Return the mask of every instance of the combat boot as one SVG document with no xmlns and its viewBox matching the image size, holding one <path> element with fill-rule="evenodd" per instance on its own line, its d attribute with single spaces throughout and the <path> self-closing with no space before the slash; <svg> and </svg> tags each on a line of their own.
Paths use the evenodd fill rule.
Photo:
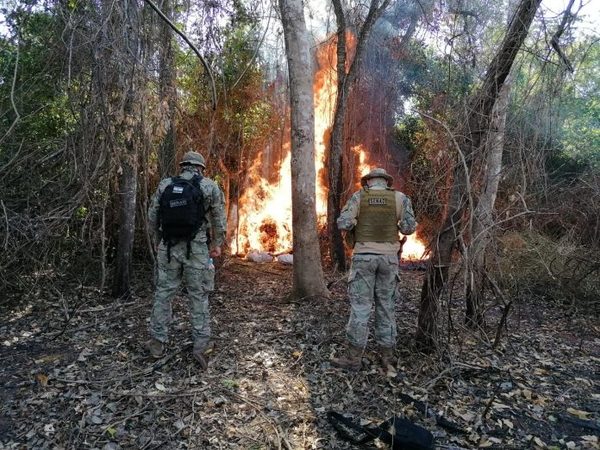
<svg viewBox="0 0 600 450">
<path fill-rule="evenodd" d="M 345 355 L 330 360 L 331 366 L 344 369 L 351 371 L 357 371 L 361 369 L 362 365 L 362 357 L 363 349 L 352 345 L 350 345 L 347 350 Z"/>
<path fill-rule="evenodd" d="M 397 361 L 394 357 L 394 347 L 380 347 L 380 358 L 381 366 L 386 369 L 390 367 L 395 369 Z"/>
<path fill-rule="evenodd" d="M 145 342 L 144 346 L 149 353 L 150 353 L 152 357 L 156 359 L 160 359 L 164 354 L 164 344 L 156 339 L 152 338 Z"/>
<path fill-rule="evenodd" d="M 214 348 L 214 342 L 209 342 L 208 344 L 198 345 L 194 345 L 192 354 L 194 358 L 199 364 L 202 371 L 205 371 L 208 367 L 208 359 L 209 355 L 213 352 Z"/>
</svg>

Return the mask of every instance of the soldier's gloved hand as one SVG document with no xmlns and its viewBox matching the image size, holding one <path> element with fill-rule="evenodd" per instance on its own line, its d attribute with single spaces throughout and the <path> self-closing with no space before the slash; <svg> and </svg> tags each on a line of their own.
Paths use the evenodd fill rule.
<svg viewBox="0 0 600 450">
<path fill-rule="evenodd" d="M 209 257 L 215 258 L 221 256 L 221 248 L 222 247 L 218 246 L 212 249 L 209 254 L 211 256 Z"/>
</svg>

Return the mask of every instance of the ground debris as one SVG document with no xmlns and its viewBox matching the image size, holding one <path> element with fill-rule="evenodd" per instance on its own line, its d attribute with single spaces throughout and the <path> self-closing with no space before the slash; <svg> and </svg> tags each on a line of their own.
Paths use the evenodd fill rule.
<svg viewBox="0 0 600 450">
<path fill-rule="evenodd" d="M 375 424 L 395 415 L 403 416 L 433 432 L 437 442 L 449 448 L 543 448 L 598 449 L 597 428 L 600 418 L 599 367 L 600 357 L 600 331 L 585 317 L 567 317 L 554 305 L 517 304 L 508 319 L 508 331 L 496 351 L 486 333 L 493 337 L 494 326 L 480 334 L 462 330 L 448 332 L 443 353 L 427 356 L 416 353 L 412 343 L 423 273 L 410 271 L 401 273 L 401 300 L 398 304 L 399 363 L 393 376 L 378 366 L 375 346 L 369 341 L 363 372 L 350 374 L 330 367 L 328 358 L 344 349 L 344 330 L 348 312 L 344 280 L 336 273 L 328 277 L 332 298 L 290 302 L 286 297 L 291 285 L 292 268 L 275 262 L 256 265 L 231 258 L 222 265 L 218 286 L 211 299 L 215 347 L 207 372 L 200 372 L 192 358 L 186 298 L 180 295 L 174 303 L 172 339 L 167 356 L 155 362 L 142 350 L 152 299 L 150 290 L 138 288 L 139 296 L 125 302 L 108 300 L 95 290 L 76 286 L 56 294 L 36 292 L 18 310 L 2 311 L 0 358 L 0 448 L 133 448 L 274 448 L 339 449 L 354 448 L 336 434 L 326 419 L 327 410 L 342 411 Z M 462 304 L 449 304 L 458 321 Z"/>
</svg>

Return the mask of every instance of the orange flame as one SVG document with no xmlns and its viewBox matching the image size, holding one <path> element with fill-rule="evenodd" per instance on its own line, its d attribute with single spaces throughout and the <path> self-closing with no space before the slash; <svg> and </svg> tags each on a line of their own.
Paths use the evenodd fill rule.
<svg viewBox="0 0 600 450">
<path fill-rule="evenodd" d="M 262 165 L 262 151 L 257 157 L 249 170 L 251 180 L 239 201 L 239 222 L 238 229 L 231 243 L 232 254 L 248 253 L 251 249 L 275 253 L 290 251 L 292 247 L 291 220 L 292 215 L 291 202 L 290 143 L 285 143 L 283 150 L 285 156 L 281 164 L 278 181 L 270 184 L 266 177 L 260 176 Z"/>
<path fill-rule="evenodd" d="M 245 254 L 252 250 L 266 251 L 274 254 L 292 251 L 291 219 L 292 215 L 291 194 L 290 143 L 286 142 L 282 151 L 283 156 L 276 183 L 270 183 L 267 178 L 260 175 L 263 164 L 263 154 L 265 150 L 258 155 L 250 169 L 250 182 L 239 201 L 239 225 L 231 244 L 231 254 Z M 332 121 L 337 92 L 336 53 L 335 41 L 318 48 L 317 59 L 319 68 L 315 76 L 314 87 L 315 122 L 316 207 L 319 224 L 324 225 L 326 221 L 327 203 L 327 189 L 324 181 L 327 142 Z"/>
<path fill-rule="evenodd" d="M 417 261 L 422 260 L 427 258 L 425 254 L 426 250 L 426 247 L 424 243 L 420 241 L 416 235 L 412 234 L 406 236 L 407 240 L 402 247 L 402 251 L 401 255 L 403 260 Z"/>
<path fill-rule="evenodd" d="M 292 239 L 291 172 L 290 165 L 291 153 L 290 143 L 286 142 L 282 149 L 282 158 L 275 182 L 269 181 L 269 176 L 265 172 L 272 168 L 263 161 L 270 149 L 265 149 L 259 153 L 250 168 L 247 186 L 239 200 L 239 223 L 231 242 L 231 254 L 246 254 L 253 250 L 277 254 L 292 251 Z M 319 47 L 317 51 L 318 70 L 315 75 L 314 88 L 315 128 L 316 203 L 318 222 L 321 227 L 326 223 L 327 204 L 326 169 L 326 151 L 337 97 L 336 42 L 334 38 L 326 44 Z M 361 144 L 351 148 L 356 156 L 355 176 L 358 180 L 356 188 L 360 188 L 360 177 L 371 170 L 368 160 L 368 152 Z M 404 247 L 408 259 L 420 259 L 425 246 L 411 236 Z M 347 34 L 347 42 L 351 49 L 348 60 L 352 57 L 352 53 L 355 46 L 355 37 L 351 34 Z"/>
</svg>

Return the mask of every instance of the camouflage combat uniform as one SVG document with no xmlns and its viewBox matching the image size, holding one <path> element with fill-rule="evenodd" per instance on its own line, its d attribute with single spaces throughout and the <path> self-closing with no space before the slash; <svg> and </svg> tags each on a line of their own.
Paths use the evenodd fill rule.
<svg viewBox="0 0 600 450">
<path fill-rule="evenodd" d="M 348 290 L 351 306 L 351 312 L 347 327 L 347 338 L 352 348 L 364 349 L 368 338 L 368 322 L 374 302 L 375 305 L 375 338 L 380 347 L 387 349 L 394 349 L 396 341 L 395 303 L 398 277 L 398 252 L 400 248 L 400 242 L 365 242 L 357 241 L 354 246 L 348 281 Z M 388 190 L 391 183 L 391 177 L 381 169 L 376 169 L 369 175 L 383 173 L 388 179 L 375 177 L 365 178 L 371 180 L 371 185 L 354 193 L 345 205 L 337 222 L 338 228 L 349 232 L 354 229 L 360 221 L 361 192 L 383 190 Z M 397 191 L 390 191 L 395 193 L 397 228 L 404 235 L 413 234 L 417 225 L 411 203 L 407 196 Z"/>
<path fill-rule="evenodd" d="M 207 245 L 208 228 L 211 228 L 211 248 L 223 245 L 225 236 L 226 224 L 223 193 L 215 182 L 203 176 L 200 185 L 204 200 L 207 219 L 201 226 L 197 234 L 190 244 L 189 259 L 187 242 L 183 241 L 171 245 L 169 258 L 167 244 L 161 240 L 158 248 L 156 290 L 150 325 L 150 333 L 153 338 L 163 343 L 168 342 L 168 330 L 172 315 L 171 302 L 183 279 L 187 288 L 192 326 L 192 336 L 195 348 L 206 348 L 210 338 L 210 323 L 208 295 L 214 288 L 214 266 L 209 265 L 209 249 Z M 158 242 L 160 230 L 158 214 L 161 195 L 171 182 L 171 178 L 165 178 L 160 183 L 152 199 L 148 214 L 150 229 L 156 231 L 155 242 Z M 191 179 L 198 172 L 190 166 L 183 168 L 180 176 L 186 179 Z"/>
</svg>

